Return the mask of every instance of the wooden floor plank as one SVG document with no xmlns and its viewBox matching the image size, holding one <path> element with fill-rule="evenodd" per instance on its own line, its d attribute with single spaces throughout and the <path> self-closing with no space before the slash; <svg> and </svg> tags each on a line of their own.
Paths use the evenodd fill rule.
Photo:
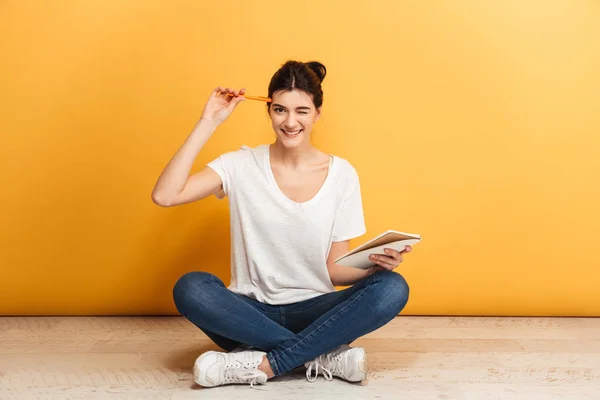
<svg viewBox="0 0 600 400">
<path fill-rule="evenodd" d="M 470 400 L 503 399 L 526 400 L 600 400 L 600 318 L 421 317 L 399 317 L 383 328 L 354 342 L 367 350 L 370 368 L 369 379 L 361 384 L 352 384 L 336 379 L 330 383 L 322 378 L 313 383 L 307 382 L 302 369 L 283 377 L 279 377 L 253 389 L 246 385 L 227 386 L 209 389 L 201 388 L 192 382 L 191 367 L 196 357 L 204 351 L 218 349 L 201 331 L 181 317 L 1 317 L 0 322 L 0 400 L 25 399 L 165 399 L 182 400 L 203 398 L 220 399 L 240 397 L 247 399 L 409 399 Z"/>
</svg>

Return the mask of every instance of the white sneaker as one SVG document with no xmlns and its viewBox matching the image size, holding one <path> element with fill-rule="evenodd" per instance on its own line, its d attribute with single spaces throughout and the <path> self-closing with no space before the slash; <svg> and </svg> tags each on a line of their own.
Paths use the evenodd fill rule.
<svg viewBox="0 0 600 400">
<path fill-rule="evenodd" d="M 317 357 L 315 360 L 305 363 L 307 380 L 314 382 L 321 371 L 326 380 L 332 380 L 334 376 L 353 382 L 358 382 L 366 379 L 367 374 L 366 353 L 362 347 L 358 347 L 352 348 L 347 345 L 342 345 L 331 352 Z M 314 377 L 312 374 L 314 368 Z"/>
<path fill-rule="evenodd" d="M 260 351 L 242 351 L 226 353 L 222 352 L 208 351 L 200 356 L 195 362 L 193 370 L 194 380 L 197 384 L 206 387 L 212 387 L 226 384 L 243 383 L 248 383 L 252 386 L 257 383 L 262 384 L 267 382 L 267 374 L 257 369 L 262 362 L 263 356 L 267 353 Z"/>
</svg>

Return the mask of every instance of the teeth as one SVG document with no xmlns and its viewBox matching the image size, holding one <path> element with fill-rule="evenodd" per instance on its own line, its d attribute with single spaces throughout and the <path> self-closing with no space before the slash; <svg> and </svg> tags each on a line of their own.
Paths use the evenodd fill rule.
<svg viewBox="0 0 600 400">
<path fill-rule="evenodd" d="M 285 133 L 289 135 L 295 135 L 299 133 L 300 133 L 301 130 L 295 131 L 286 131 L 284 130 Z"/>
</svg>

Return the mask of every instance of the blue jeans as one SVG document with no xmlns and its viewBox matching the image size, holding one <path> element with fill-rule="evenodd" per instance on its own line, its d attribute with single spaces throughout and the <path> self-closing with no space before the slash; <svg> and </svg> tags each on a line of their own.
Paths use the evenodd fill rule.
<svg viewBox="0 0 600 400">
<path fill-rule="evenodd" d="M 250 346 L 266 352 L 268 360 L 276 376 L 282 375 L 343 344 L 347 344 L 385 325 L 401 312 L 408 300 L 409 288 L 405 280 L 400 274 L 390 271 L 378 271 L 347 288 L 318 296 L 308 300 L 286 305 L 269 305 L 235 293 L 228 289 L 221 280 L 212 274 L 203 272 L 188 272 L 179 279 L 173 289 L 174 301 L 179 312 L 199 328 L 217 345 L 226 351 L 230 351 L 242 345 Z"/>
</svg>

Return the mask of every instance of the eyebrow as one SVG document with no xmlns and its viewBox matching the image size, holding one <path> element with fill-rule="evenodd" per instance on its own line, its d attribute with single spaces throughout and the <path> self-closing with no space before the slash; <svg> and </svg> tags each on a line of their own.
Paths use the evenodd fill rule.
<svg viewBox="0 0 600 400">
<path fill-rule="evenodd" d="M 276 103 L 271 105 L 273 106 L 271 107 L 280 107 L 286 109 L 288 108 L 284 106 Z M 311 108 L 306 106 L 303 106 L 295 108 L 299 110 L 301 109 L 310 110 Z"/>
</svg>

